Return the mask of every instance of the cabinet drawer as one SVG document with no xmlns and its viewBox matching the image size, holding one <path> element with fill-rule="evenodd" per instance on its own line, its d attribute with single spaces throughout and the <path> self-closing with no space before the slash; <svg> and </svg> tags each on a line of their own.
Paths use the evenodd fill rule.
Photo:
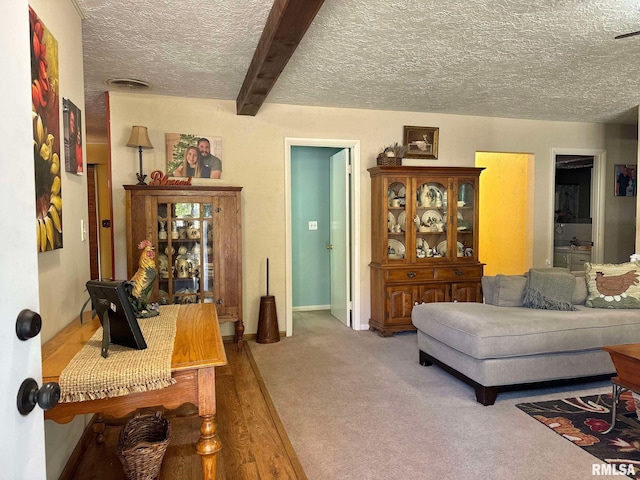
<svg viewBox="0 0 640 480">
<path fill-rule="evenodd" d="M 482 275 L 482 266 L 472 266 L 468 267 L 446 267 L 438 268 L 434 269 L 434 279 L 439 280 L 444 280 L 467 279 L 475 277 L 480 278 Z"/>
<path fill-rule="evenodd" d="M 572 253 L 571 256 L 571 264 L 575 266 L 581 266 L 585 263 L 591 261 L 591 254 L 589 253 Z"/>
<path fill-rule="evenodd" d="M 405 283 L 409 281 L 414 282 L 420 282 L 434 279 L 434 270 L 431 268 L 412 268 L 414 269 L 389 270 L 385 272 L 387 282 L 401 282 Z"/>
</svg>

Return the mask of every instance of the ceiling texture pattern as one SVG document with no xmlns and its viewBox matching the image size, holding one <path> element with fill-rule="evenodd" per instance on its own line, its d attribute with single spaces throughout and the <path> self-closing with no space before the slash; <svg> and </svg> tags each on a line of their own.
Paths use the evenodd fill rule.
<svg viewBox="0 0 640 480">
<path fill-rule="evenodd" d="M 266 100 L 270 103 L 443 113 L 529 119 L 636 124 L 640 92 L 640 36 L 614 41 L 615 36 L 640 29 L 640 3 L 636 0 L 544 0 L 526 3 L 519 0 L 452 0 L 444 3 L 431 0 L 326 0 Z M 236 100 L 272 4 L 273 0 L 76 0 L 83 15 L 83 42 L 85 77 L 85 117 L 89 138 L 106 137 L 104 91 L 114 88 L 104 83 L 109 78 L 135 78 L 151 83 L 148 93 L 185 97 Z"/>
</svg>

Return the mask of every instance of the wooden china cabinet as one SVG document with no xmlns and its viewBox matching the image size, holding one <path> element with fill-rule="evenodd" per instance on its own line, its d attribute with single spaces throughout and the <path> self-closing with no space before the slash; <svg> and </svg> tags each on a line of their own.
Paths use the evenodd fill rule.
<svg viewBox="0 0 640 480">
<path fill-rule="evenodd" d="M 426 302 L 482 302 L 481 283 L 483 265 L 478 259 L 479 178 L 482 168 L 456 167 L 377 166 L 369 169 L 371 178 L 372 218 L 371 307 L 370 330 L 375 330 L 382 336 L 388 336 L 396 332 L 415 329 L 411 321 L 411 312 L 414 305 Z"/>
<path fill-rule="evenodd" d="M 157 274 L 150 300 L 161 304 L 184 303 L 215 303 L 220 323 L 235 322 L 235 339 L 241 349 L 244 330 L 242 315 L 242 281 L 241 187 L 169 186 L 125 185 L 126 200 L 127 256 L 127 273 L 129 279 L 138 269 L 140 251 L 137 245 L 144 240 L 150 240 L 155 247 Z"/>
</svg>

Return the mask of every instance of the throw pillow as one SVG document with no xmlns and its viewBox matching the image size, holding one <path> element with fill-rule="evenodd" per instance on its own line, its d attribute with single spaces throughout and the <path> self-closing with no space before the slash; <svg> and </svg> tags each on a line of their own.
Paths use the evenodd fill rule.
<svg viewBox="0 0 640 480">
<path fill-rule="evenodd" d="M 619 309 L 640 308 L 640 262 L 629 262 L 620 264 L 601 264 L 585 263 L 588 296 L 585 305 L 589 307 Z"/>
<path fill-rule="evenodd" d="M 528 281 L 523 302 L 524 307 L 540 309 L 555 310 L 574 310 L 575 308 L 571 303 L 576 284 L 575 277 L 566 271 L 562 271 L 547 269 L 530 269 L 527 275 Z"/>
<path fill-rule="evenodd" d="M 516 306 L 518 307 L 523 305 L 523 299 L 527 282 L 527 277 L 520 275 L 506 275 L 498 274 L 496 277 L 496 296 L 497 300 L 496 305 L 501 306 Z"/>
<path fill-rule="evenodd" d="M 574 292 L 572 299 L 572 304 L 577 305 L 584 305 L 586 300 L 588 297 L 588 292 L 586 278 L 585 276 L 576 276 L 576 284 Z"/>
<path fill-rule="evenodd" d="M 496 305 L 497 301 L 495 296 L 496 276 L 483 276 L 481 279 L 482 292 L 484 297 L 484 303 L 492 305 Z"/>
</svg>

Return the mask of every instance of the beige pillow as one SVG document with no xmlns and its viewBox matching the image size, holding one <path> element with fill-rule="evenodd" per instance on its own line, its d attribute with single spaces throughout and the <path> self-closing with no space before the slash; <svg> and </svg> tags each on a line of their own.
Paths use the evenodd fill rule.
<svg viewBox="0 0 640 480">
<path fill-rule="evenodd" d="M 640 308 L 640 262 L 629 262 L 620 264 L 601 264 L 585 263 L 588 296 L 585 305 L 589 307 L 619 309 Z"/>
</svg>

